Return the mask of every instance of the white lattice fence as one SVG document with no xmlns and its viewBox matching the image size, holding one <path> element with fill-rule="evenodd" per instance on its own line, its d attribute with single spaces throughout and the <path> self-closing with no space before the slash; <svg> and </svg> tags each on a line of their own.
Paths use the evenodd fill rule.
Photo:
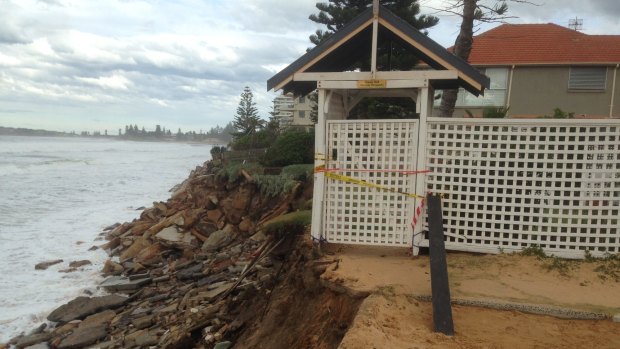
<svg viewBox="0 0 620 349">
<path fill-rule="evenodd" d="M 427 168 L 432 172 L 426 175 L 427 188 L 432 192 L 444 194 L 443 203 L 444 227 L 446 234 L 446 246 L 450 249 L 480 252 L 498 252 L 502 250 L 518 250 L 533 244 L 541 246 L 545 251 L 560 256 L 581 258 L 587 249 L 595 255 L 620 252 L 620 120 L 527 120 L 449 119 L 429 118 L 427 137 Z M 422 245 L 428 245 L 428 240 L 423 240 Z"/>
<path fill-rule="evenodd" d="M 338 174 L 402 192 L 412 192 L 415 188 L 415 175 L 379 171 L 384 170 L 414 170 L 416 165 L 418 128 L 418 122 L 414 120 L 346 121 L 334 121 L 327 121 L 327 167 L 340 170 L 333 172 Z M 328 242 L 373 245 L 411 246 L 412 233 L 410 224 L 415 199 L 398 193 L 330 178 L 326 178 L 324 226 L 322 231 Z"/>
</svg>

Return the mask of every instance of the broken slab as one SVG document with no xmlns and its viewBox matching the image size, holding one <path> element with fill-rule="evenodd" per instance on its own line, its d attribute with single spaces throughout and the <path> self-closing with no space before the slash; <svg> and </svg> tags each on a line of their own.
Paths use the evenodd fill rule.
<svg viewBox="0 0 620 349">
<path fill-rule="evenodd" d="M 172 246 L 181 247 L 181 248 L 190 246 L 195 239 L 193 235 L 189 233 L 184 231 L 180 231 L 178 227 L 174 225 L 168 227 L 163 229 L 158 233 L 154 237 L 160 241 L 160 242 L 166 245 Z"/>
<path fill-rule="evenodd" d="M 119 276 L 110 276 L 99 285 L 109 292 L 132 291 L 140 288 L 145 285 L 149 284 L 153 279 L 149 277 L 145 278 L 134 279 L 136 278 L 131 279 L 127 277 Z"/>
<path fill-rule="evenodd" d="M 35 334 L 22 337 L 18 339 L 15 343 L 16 347 L 21 348 L 22 348 L 38 344 L 40 343 L 49 341 L 51 339 L 52 335 L 51 333 L 37 333 L 39 334 Z"/>
<path fill-rule="evenodd" d="M 82 348 L 88 345 L 96 343 L 97 341 L 106 337 L 107 335 L 107 326 L 103 325 L 102 326 L 92 327 L 88 327 L 84 328 L 80 327 L 62 341 L 58 347 L 58 349 L 67 349 Z"/>
<path fill-rule="evenodd" d="M 91 315 L 104 310 L 116 308 L 126 303 L 129 298 L 117 295 L 106 295 L 108 296 L 96 297 L 78 297 L 71 301 L 61 306 L 48 315 L 47 320 L 54 322 L 61 322 L 63 323 L 78 319 L 82 319 L 89 315 Z"/>
</svg>

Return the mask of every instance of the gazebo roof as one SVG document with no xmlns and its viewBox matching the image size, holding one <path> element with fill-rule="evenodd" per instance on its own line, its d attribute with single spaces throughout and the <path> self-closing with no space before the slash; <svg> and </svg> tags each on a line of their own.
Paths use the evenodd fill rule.
<svg viewBox="0 0 620 349">
<path fill-rule="evenodd" d="M 357 61 L 370 56 L 372 48 L 372 37 L 373 9 L 370 7 L 320 45 L 311 50 L 292 63 L 267 81 L 267 88 L 277 90 L 281 89 L 285 92 L 292 92 L 296 95 L 304 95 L 317 88 L 316 81 L 295 81 L 294 77 L 296 73 L 323 72 L 341 72 L 347 70 Z M 392 40 L 398 42 L 409 51 L 416 55 L 420 60 L 437 70 L 452 70 L 457 72 L 458 79 L 435 80 L 431 81 L 432 86 L 437 89 L 462 87 L 477 96 L 483 94 L 484 88 L 489 88 L 490 80 L 466 62 L 453 54 L 383 6 L 379 6 L 378 19 L 378 40 Z"/>
</svg>

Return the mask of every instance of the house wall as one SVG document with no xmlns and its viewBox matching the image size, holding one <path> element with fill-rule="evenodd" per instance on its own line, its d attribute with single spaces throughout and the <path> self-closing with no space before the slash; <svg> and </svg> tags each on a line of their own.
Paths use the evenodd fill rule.
<svg viewBox="0 0 620 349">
<path fill-rule="evenodd" d="M 552 115 L 555 108 L 559 108 L 566 112 L 574 112 L 576 117 L 605 118 L 609 117 L 615 66 L 609 66 L 607 70 L 606 87 L 604 91 L 569 91 L 568 85 L 570 66 L 558 67 L 542 67 L 516 66 L 513 71 L 512 86 L 507 89 L 506 103 L 510 102 L 510 107 L 508 113 L 509 117 L 536 117 L 544 115 Z M 620 119 L 620 68 L 616 73 L 616 81 L 612 117 Z M 484 107 L 469 106 L 465 107 L 456 106 L 454 114 L 455 117 L 467 117 L 466 110 L 470 111 L 475 117 L 481 117 Z M 438 116 L 438 103 L 436 103 L 433 114 Z M 463 91 L 459 93 L 467 93 Z"/>
<path fill-rule="evenodd" d="M 510 96 L 510 109 L 508 114 L 512 116 L 529 116 L 552 115 L 554 108 L 559 108 L 566 112 L 574 112 L 576 116 L 584 115 L 591 117 L 608 117 L 614 68 L 610 67 L 607 71 L 607 79 L 605 91 L 568 91 L 569 67 L 523 67 L 515 66 Z M 619 85 L 616 81 L 616 96 Z"/>
</svg>

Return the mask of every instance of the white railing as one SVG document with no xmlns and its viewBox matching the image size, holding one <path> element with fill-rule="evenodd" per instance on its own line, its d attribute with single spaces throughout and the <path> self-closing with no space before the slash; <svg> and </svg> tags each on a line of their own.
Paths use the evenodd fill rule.
<svg viewBox="0 0 620 349">
<path fill-rule="evenodd" d="M 426 184 L 429 191 L 442 194 L 446 247 L 450 249 L 477 252 L 516 251 L 535 244 L 543 248 L 547 253 L 570 258 L 582 258 L 586 249 L 595 255 L 620 252 L 620 120 L 576 120 L 460 119 L 428 118 L 426 143 L 426 164 L 431 173 L 426 175 Z M 423 240 L 422 245 L 428 245 L 428 240 Z"/>
</svg>

